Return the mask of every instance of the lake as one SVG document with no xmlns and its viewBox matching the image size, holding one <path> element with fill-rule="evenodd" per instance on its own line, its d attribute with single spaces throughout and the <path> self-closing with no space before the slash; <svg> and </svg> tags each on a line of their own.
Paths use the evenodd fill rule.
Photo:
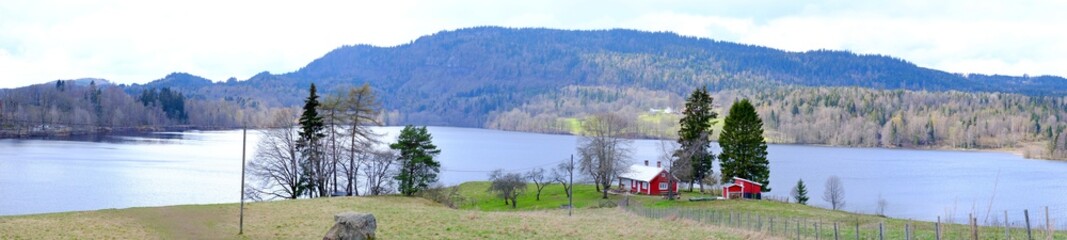
<svg viewBox="0 0 1067 240">
<path fill-rule="evenodd" d="M 0 139 L 0 215 L 11 215 L 133 207 L 238 202 L 240 197 L 241 155 L 241 134 L 240 130 L 152 134 L 145 136 L 111 136 L 95 141 L 23 140 Z M 823 184 L 829 176 L 838 175 L 845 185 L 846 211 L 870 213 L 875 210 L 879 196 L 887 200 L 886 214 L 893 217 L 927 220 L 952 217 L 963 223 L 968 213 L 977 213 L 981 222 L 989 211 L 992 218 L 1002 219 L 1007 210 L 1013 221 L 1021 219 L 1023 209 L 1030 209 L 1032 219 L 1049 206 L 1054 218 L 1067 220 L 1067 162 L 1025 159 L 1013 154 L 994 152 L 944 151 L 828 147 L 792 145 L 769 145 L 771 192 L 765 195 L 786 196 L 798 179 L 804 179 L 809 189 L 810 205 L 829 207 L 822 199 Z M 488 172 L 497 169 L 524 171 L 538 167 L 551 168 L 574 153 L 578 137 L 465 128 L 429 127 L 434 142 L 442 151 L 439 159 L 442 163 L 441 181 L 447 184 L 486 179 Z M 637 163 L 647 159 L 654 163 L 661 153 L 659 140 L 634 140 L 631 161 Z M 394 141 L 401 127 L 376 128 L 389 141 Z M 249 131 L 248 152 L 251 159 L 259 132 Z"/>
</svg>

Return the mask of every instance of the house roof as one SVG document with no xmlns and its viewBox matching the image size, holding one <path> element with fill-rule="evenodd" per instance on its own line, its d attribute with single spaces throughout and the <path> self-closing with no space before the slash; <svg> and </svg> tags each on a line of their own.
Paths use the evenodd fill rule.
<svg viewBox="0 0 1067 240">
<path fill-rule="evenodd" d="M 631 179 L 640 181 L 649 182 L 653 179 L 665 169 L 655 167 L 647 166 L 636 164 L 630 166 L 628 171 L 620 175 L 619 178 Z"/>
<path fill-rule="evenodd" d="M 733 177 L 733 179 L 747 182 L 758 186 L 762 186 L 762 184 L 754 181 L 738 177 Z"/>
</svg>

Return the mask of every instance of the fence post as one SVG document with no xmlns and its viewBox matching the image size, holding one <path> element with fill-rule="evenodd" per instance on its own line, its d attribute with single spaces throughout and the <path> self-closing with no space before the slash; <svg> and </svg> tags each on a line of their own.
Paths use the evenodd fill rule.
<svg viewBox="0 0 1067 240">
<path fill-rule="evenodd" d="M 906 223 L 905 226 L 905 240 L 909 240 L 911 239 L 910 232 L 910 223 Z"/>
<path fill-rule="evenodd" d="M 1049 207 L 1047 206 L 1045 207 L 1046 223 L 1046 239 L 1048 240 L 1052 240 L 1053 238 L 1053 234 L 1051 220 L 1049 214 Z"/>
<path fill-rule="evenodd" d="M 972 233 L 972 239 L 977 240 L 979 239 L 978 229 L 977 222 L 977 218 L 975 217 L 971 219 L 972 227 L 971 225 Z"/>
<path fill-rule="evenodd" d="M 974 225 L 972 220 L 973 216 L 974 215 L 969 213 L 968 216 L 968 222 L 967 222 L 969 229 L 969 235 L 971 235 L 971 239 L 973 240 L 977 240 L 974 236 Z"/>
<path fill-rule="evenodd" d="M 1004 221 L 1005 231 L 1005 240 L 1010 240 L 1009 223 L 1007 210 L 1005 210 L 1004 213 L 1004 217 L 1005 217 Z"/>
<path fill-rule="evenodd" d="M 855 234 L 856 240 L 860 240 L 861 235 L 860 231 L 859 222 L 857 221 L 855 225 Z"/>
<path fill-rule="evenodd" d="M 1031 226 L 1029 217 L 1028 213 L 1028 209 L 1024 209 L 1024 216 L 1026 224 L 1027 234 L 1027 236 L 1028 240 L 1033 240 Z"/>
<path fill-rule="evenodd" d="M 762 220 L 761 215 L 758 214 L 756 215 L 757 219 L 757 231 L 761 231 L 762 233 L 762 227 L 763 223 Z"/>
<path fill-rule="evenodd" d="M 839 240 L 838 222 L 834 222 L 834 240 Z"/>
<path fill-rule="evenodd" d="M 788 236 L 790 232 L 789 233 L 788 225 L 789 227 L 788 220 L 789 219 L 785 219 L 782 224 L 783 226 L 783 236 Z"/>
<path fill-rule="evenodd" d="M 884 222 L 880 222 L 879 225 L 879 238 L 880 240 L 884 240 Z"/>
<path fill-rule="evenodd" d="M 797 232 L 797 239 L 799 240 L 801 237 L 800 220 L 797 220 L 796 230 Z"/>
<path fill-rule="evenodd" d="M 817 221 L 815 224 L 814 222 L 814 231 L 815 239 L 818 240 L 819 238 L 819 225 Z"/>
<path fill-rule="evenodd" d="M 941 235 L 942 237 L 940 226 L 940 221 L 941 219 L 939 215 L 935 224 L 935 239 L 937 240 L 941 240 Z"/>
</svg>

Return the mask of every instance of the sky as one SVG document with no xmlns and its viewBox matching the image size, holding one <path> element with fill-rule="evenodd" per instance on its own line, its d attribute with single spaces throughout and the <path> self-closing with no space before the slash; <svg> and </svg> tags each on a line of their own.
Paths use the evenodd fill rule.
<svg viewBox="0 0 1067 240">
<path fill-rule="evenodd" d="M 345 45 L 368 44 L 387 47 L 408 43 L 421 36 L 445 30 L 479 26 L 540 27 L 567 29 L 605 29 L 620 28 L 673 32 L 683 35 L 766 46 L 791 51 L 828 49 L 897 56 L 920 66 L 958 73 L 1067 76 L 1067 18 L 1060 15 L 1067 7 L 1067 1 L 876 0 L 866 1 L 842 0 L 820 1 L 711 0 L 703 1 L 671 0 L 643 1 L 624 0 L 604 1 L 547 0 L 527 1 L 475 0 L 301 1 L 188 0 L 180 1 L 112 0 L 84 1 L 42 0 L 5 0 L 0 3 L 0 89 L 64 79 L 101 78 L 120 83 L 143 83 L 158 79 L 172 72 L 186 72 L 220 82 L 232 77 L 243 80 L 263 71 L 282 73 L 295 71 L 331 50 Z"/>
</svg>

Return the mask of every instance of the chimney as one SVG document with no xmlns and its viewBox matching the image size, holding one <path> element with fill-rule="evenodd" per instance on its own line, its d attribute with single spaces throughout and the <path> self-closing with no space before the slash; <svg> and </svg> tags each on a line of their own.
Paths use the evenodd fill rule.
<svg viewBox="0 0 1067 240">
<path fill-rule="evenodd" d="M 645 166 L 648 166 L 649 165 L 649 161 L 647 160 L 645 160 L 644 163 Z"/>
<path fill-rule="evenodd" d="M 657 168 L 660 168 L 661 166 L 661 161 L 657 161 Z"/>
</svg>

